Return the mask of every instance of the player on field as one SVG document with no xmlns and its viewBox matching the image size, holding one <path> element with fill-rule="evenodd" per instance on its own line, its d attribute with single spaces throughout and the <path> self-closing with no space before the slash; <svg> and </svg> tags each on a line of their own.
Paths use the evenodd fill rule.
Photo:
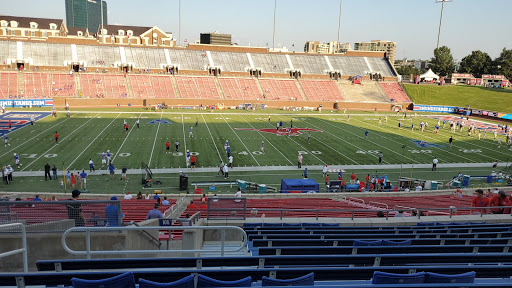
<svg viewBox="0 0 512 288">
<path fill-rule="evenodd" d="M 14 152 L 14 157 L 15 163 L 19 169 L 22 164 L 20 164 L 20 162 L 19 155 L 15 153 Z"/>
<path fill-rule="evenodd" d="M 140 126 L 140 122 L 138 118 L 136 121 L 137 130 L 138 129 L 139 131 Z"/>
<path fill-rule="evenodd" d="M 276 131 L 280 130 L 279 129 L 279 122 L 277 122 L 276 127 Z"/>
<path fill-rule="evenodd" d="M 10 146 L 9 140 L 7 135 L 4 135 L 4 139 L 5 147 Z"/>
<path fill-rule="evenodd" d="M 11 131 L 12 125 L 11 120 L 8 120 L 9 131 L 10 129 Z"/>
<path fill-rule="evenodd" d="M 290 128 L 293 128 L 293 119 L 291 119 L 290 122 Z"/>
<path fill-rule="evenodd" d="M 227 151 L 227 156 L 228 158 L 231 154 L 231 148 L 228 144 Z"/>
<path fill-rule="evenodd" d="M 70 111 L 68 108 L 67 112 L 66 116 L 67 114 L 67 119 L 70 119 Z"/>
<path fill-rule="evenodd" d="M 283 123 L 281 120 L 279 123 L 279 128 L 282 129 L 283 127 Z"/>
<path fill-rule="evenodd" d="M 497 136 L 497 132 L 495 129 L 494 133 L 494 137 L 493 141 L 496 141 Z"/>
<path fill-rule="evenodd" d="M 262 141 L 261 144 L 260 149 L 263 155 L 264 153 L 265 155 L 264 148 L 264 141 Z"/>
<path fill-rule="evenodd" d="M 268 123 L 270 123 L 271 119 L 271 115 L 269 115 L 268 118 Z"/>
<path fill-rule="evenodd" d="M 365 141 L 367 138 L 369 133 L 367 129 L 365 132 Z"/>
<path fill-rule="evenodd" d="M 414 123 L 411 123 L 411 132 L 414 132 Z"/>
<path fill-rule="evenodd" d="M 106 155 L 104 152 L 102 152 L 101 157 L 101 162 L 102 164 L 101 168 L 102 170 L 105 166 L 107 162 Z"/>
<path fill-rule="evenodd" d="M 34 115 L 31 115 L 30 120 L 32 127 L 34 125 L 35 119 Z"/>
<path fill-rule="evenodd" d="M 226 151 L 229 145 L 229 142 L 230 141 L 226 140 L 224 146 L 224 148 Z"/>
<path fill-rule="evenodd" d="M 94 163 L 92 159 L 90 159 L 89 164 L 90 169 L 90 173 L 94 172 L 95 170 Z"/>
<path fill-rule="evenodd" d="M 170 144 L 169 139 L 165 144 L 166 150 L 166 154 L 170 153 Z"/>
<path fill-rule="evenodd" d="M 501 144 L 502 140 L 501 138 L 498 138 L 498 144 L 497 148 L 501 148 Z"/>
<path fill-rule="evenodd" d="M 351 121 L 350 120 L 350 115 L 347 115 L 347 122 Z"/>
<path fill-rule="evenodd" d="M 111 155 L 110 150 L 107 150 L 106 159 L 107 157 L 107 164 L 110 164 L 111 163 L 111 159 L 112 153 Z"/>
<path fill-rule="evenodd" d="M 291 133 L 291 129 L 289 128 L 286 129 L 287 135 L 289 137 Z"/>
<path fill-rule="evenodd" d="M 189 150 L 187 150 L 186 159 L 186 167 L 187 169 L 190 165 L 190 158 L 191 158 Z"/>
<path fill-rule="evenodd" d="M 198 118 L 196 118 L 195 127 L 198 127 Z"/>
<path fill-rule="evenodd" d="M 481 140 L 481 132 L 482 131 L 478 130 L 478 139 Z"/>
<path fill-rule="evenodd" d="M 58 143 L 59 135 L 57 131 L 56 131 L 54 135 L 56 145 L 57 144 L 60 144 Z"/>
<path fill-rule="evenodd" d="M 193 129 L 194 128 L 190 127 L 189 134 L 189 138 L 192 138 L 193 136 Z"/>
<path fill-rule="evenodd" d="M 389 122 L 388 121 L 388 116 L 386 114 L 385 119 L 385 123 Z"/>
<path fill-rule="evenodd" d="M 398 129 L 401 130 L 401 121 L 399 121 L 398 124 Z"/>
<path fill-rule="evenodd" d="M 129 127 L 130 126 L 126 123 L 125 125 L 124 123 L 124 128 L 126 132 L 127 133 L 128 133 Z"/>
<path fill-rule="evenodd" d="M 175 145 L 175 149 L 177 153 L 179 150 L 179 146 L 180 144 L 178 140 L 176 140 Z"/>
</svg>

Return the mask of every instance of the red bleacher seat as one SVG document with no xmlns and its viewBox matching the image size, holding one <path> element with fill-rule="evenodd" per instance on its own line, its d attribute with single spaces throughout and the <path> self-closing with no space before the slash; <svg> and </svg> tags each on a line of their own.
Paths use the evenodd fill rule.
<svg viewBox="0 0 512 288">
<path fill-rule="evenodd" d="M 411 102 L 410 98 L 408 96 L 400 84 L 396 82 L 380 82 L 380 84 L 383 89 L 389 98 L 390 99 L 394 99 L 395 102 Z"/>
</svg>

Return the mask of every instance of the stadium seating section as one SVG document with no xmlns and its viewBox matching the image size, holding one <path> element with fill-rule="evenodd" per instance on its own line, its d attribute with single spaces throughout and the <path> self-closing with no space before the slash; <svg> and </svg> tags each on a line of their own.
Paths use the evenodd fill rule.
<svg viewBox="0 0 512 288">
<path fill-rule="evenodd" d="M 411 102 L 411 101 L 399 83 L 393 82 L 381 82 L 380 84 L 391 101 L 398 102 Z"/>
</svg>

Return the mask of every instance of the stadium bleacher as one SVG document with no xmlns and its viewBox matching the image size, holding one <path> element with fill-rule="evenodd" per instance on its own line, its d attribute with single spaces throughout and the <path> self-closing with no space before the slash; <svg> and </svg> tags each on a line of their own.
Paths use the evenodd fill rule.
<svg viewBox="0 0 512 288">
<path fill-rule="evenodd" d="M 1 73 L 0 74 L 0 97 L 4 99 L 8 99 L 10 95 L 11 96 L 19 95 L 18 92 L 18 84 L 17 82 L 18 76 L 16 72 L 3 72 Z"/>
<path fill-rule="evenodd" d="M 399 83 L 393 82 L 380 82 L 381 87 L 383 88 L 385 92 L 388 96 L 391 101 L 398 102 L 411 102 L 411 101 Z"/>
<path fill-rule="evenodd" d="M 257 100 L 261 98 L 261 96 L 255 80 L 254 79 L 240 78 L 228 78 L 220 77 L 218 79 L 224 95 L 225 99 L 234 100 L 240 100 L 244 99 L 249 100 Z"/>
</svg>

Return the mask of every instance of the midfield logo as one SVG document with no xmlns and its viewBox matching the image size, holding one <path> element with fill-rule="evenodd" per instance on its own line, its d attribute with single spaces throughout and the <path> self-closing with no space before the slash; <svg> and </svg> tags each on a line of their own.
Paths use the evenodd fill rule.
<svg viewBox="0 0 512 288">
<path fill-rule="evenodd" d="M 242 128 L 234 128 L 237 130 L 256 131 L 260 132 L 269 133 L 281 136 L 297 136 L 303 134 L 300 132 L 304 131 L 309 132 L 322 132 L 324 131 L 315 129 L 307 128 L 288 128 L 276 129 L 270 128 L 262 129 Z"/>
<path fill-rule="evenodd" d="M 173 123 L 169 121 L 164 119 L 161 120 L 159 119 L 155 120 L 153 120 L 147 123 L 150 124 L 171 124 Z"/>
<path fill-rule="evenodd" d="M 440 148 L 445 147 L 442 145 L 430 143 L 424 141 L 414 140 L 410 140 L 414 143 L 419 147 L 422 148 L 434 147 L 435 148 Z"/>
</svg>

